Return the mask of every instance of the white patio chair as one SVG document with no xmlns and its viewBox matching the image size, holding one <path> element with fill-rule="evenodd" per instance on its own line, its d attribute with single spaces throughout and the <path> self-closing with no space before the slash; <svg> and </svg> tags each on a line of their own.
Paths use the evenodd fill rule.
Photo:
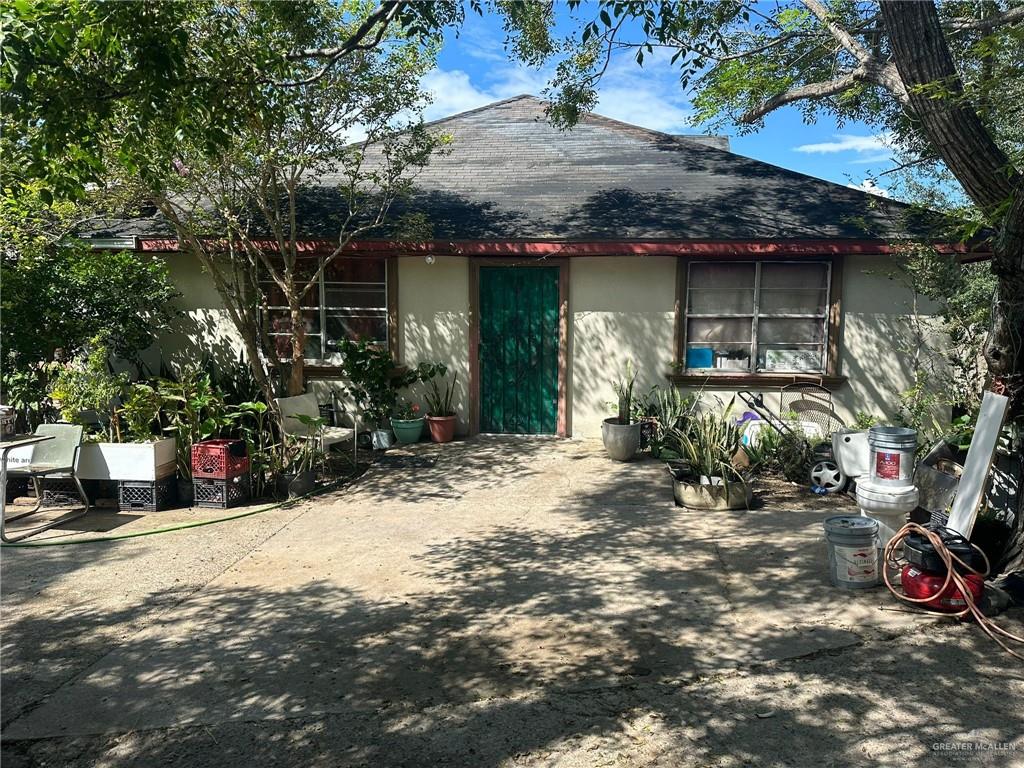
<svg viewBox="0 0 1024 768">
<path fill-rule="evenodd" d="M 309 427 L 296 417 L 305 416 L 312 418 L 319 418 L 320 414 L 316 396 L 310 392 L 302 395 L 275 399 L 275 404 L 282 414 L 282 427 L 287 435 L 307 440 L 310 436 Z M 326 452 L 334 445 L 352 441 L 354 451 L 357 430 L 353 428 L 330 426 L 325 426 L 320 429 L 319 435 L 321 451 Z"/>
</svg>

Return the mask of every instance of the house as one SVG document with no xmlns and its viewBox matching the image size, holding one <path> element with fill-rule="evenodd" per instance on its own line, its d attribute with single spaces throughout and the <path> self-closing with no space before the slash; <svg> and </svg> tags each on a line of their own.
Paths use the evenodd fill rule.
<svg viewBox="0 0 1024 768">
<path fill-rule="evenodd" d="M 894 242 L 934 239 L 929 222 L 901 203 L 730 153 L 726 139 L 703 136 L 672 136 L 591 114 L 568 133 L 548 125 L 542 100 L 522 95 L 433 123 L 452 137 L 452 152 L 434 159 L 416 178 L 414 194 L 394 213 L 422 212 L 433 225 L 433 240 L 409 246 L 387 238 L 360 242 L 326 271 L 319 299 L 310 309 L 309 372 L 312 388 L 341 390 L 333 344 L 353 334 L 388 344 L 400 362 L 443 361 L 459 374 L 458 408 L 461 432 L 524 432 L 597 437 L 617 376 L 630 361 L 639 374 L 639 391 L 657 383 L 728 396 L 737 390 L 773 391 L 794 380 L 813 380 L 832 390 L 839 414 L 849 421 L 857 411 L 891 415 L 912 380 L 907 344 L 911 292 L 892 276 Z M 124 229 L 110 232 L 143 251 L 166 254 L 191 325 L 165 337 L 164 352 L 185 346 L 240 348 L 212 287 L 195 262 L 164 238 Z M 333 233 L 310 221 L 302 226 L 312 248 Z M 958 254 L 968 249 L 952 242 L 936 246 Z"/>
</svg>

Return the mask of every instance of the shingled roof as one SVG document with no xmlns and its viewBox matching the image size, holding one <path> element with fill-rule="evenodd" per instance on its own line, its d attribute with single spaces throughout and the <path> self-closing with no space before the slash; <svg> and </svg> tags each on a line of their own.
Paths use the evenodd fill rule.
<svg viewBox="0 0 1024 768">
<path fill-rule="evenodd" d="M 416 192 L 407 206 L 396 206 L 395 214 L 410 210 L 427 214 L 437 239 L 676 240 L 876 239 L 887 240 L 929 236 L 921 221 L 913 221 L 914 210 L 904 204 L 738 155 L 697 140 L 665 134 L 591 114 L 570 131 L 560 131 L 548 122 L 543 101 L 525 94 L 434 122 L 433 126 L 453 136 L 451 153 L 437 158 L 415 179 Z"/>
<path fill-rule="evenodd" d="M 435 156 L 416 177 L 412 197 L 392 206 L 391 222 L 408 213 L 423 213 L 433 227 L 434 240 L 673 241 L 700 240 L 866 240 L 933 239 L 930 227 L 914 208 L 901 203 L 735 154 L 708 137 L 681 137 L 646 129 L 594 114 L 586 115 L 573 130 L 561 131 L 548 122 L 543 101 L 527 94 L 435 121 L 429 127 L 452 136 L 451 152 Z M 332 190 L 340 180 L 327 175 L 320 180 L 322 190 L 303 218 L 302 237 L 336 237 L 340 211 L 333 211 Z M 158 234 L 159 222 L 136 220 L 95 235 Z M 386 226 L 375 238 L 394 235 L 394 229 Z"/>
</svg>

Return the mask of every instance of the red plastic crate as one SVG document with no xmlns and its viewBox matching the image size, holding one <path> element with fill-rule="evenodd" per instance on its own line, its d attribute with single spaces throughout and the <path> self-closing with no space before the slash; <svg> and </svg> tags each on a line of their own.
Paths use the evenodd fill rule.
<svg viewBox="0 0 1024 768">
<path fill-rule="evenodd" d="M 213 439 L 194 444 L 192 448 L 191 464 L 194 478 L 226 480 L 245 475 L 249 472 L 250 463 L 244 441 L 231 439 Z"/>
</svg>

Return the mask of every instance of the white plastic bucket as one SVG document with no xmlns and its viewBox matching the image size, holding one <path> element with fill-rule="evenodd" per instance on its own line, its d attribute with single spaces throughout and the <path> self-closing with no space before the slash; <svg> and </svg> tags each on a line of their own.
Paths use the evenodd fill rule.
<svg viewBox="0 0 1024 768">
<path fill-rule="evenodd" d="M 916 430 L 898 427 L 872 427 L 868 434 L 868 443 L 871 449 L 869 480 L 876 485 L 897 487 L 912 485 L 914 470 L 914 458 L 917 445 L 917 435 Z"/>
<path fill-rule="evenodd" d="M 834 586 L 847 589 L 861 589 L 877 586 L 880 578 L 880 553 L 878 541 L 878 522 L 868 517 L 849 515 L 840 515 L 827 518 L 823 524 L 828 552 L 828 562 L 830 581 Z"/>
</svg>

